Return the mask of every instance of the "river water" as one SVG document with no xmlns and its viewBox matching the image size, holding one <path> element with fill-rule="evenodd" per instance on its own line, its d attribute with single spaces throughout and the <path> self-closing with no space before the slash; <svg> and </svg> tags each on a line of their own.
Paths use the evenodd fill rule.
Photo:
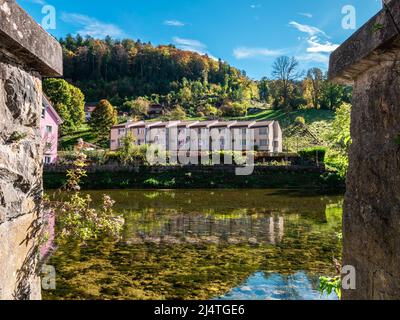
<svg viewBox="0 0 400 320">
<path fill-rule="evenodd" d="M 134 190 L 88 191 L 96 204 L 106 192 L 116 201 L 115 209 L 124 215 L 126 222 L 122 239 L 117 244 L 106 239 L 89 242 L 85 247 L 69 242 L 60 244 L 56 253 L 48 263 L 56 268 L 56 290 L 43 292 L 44 299 L 252 299 L 256 300 L 275 299 L 336 299 L 335 295 L 323 296 L 317 291 L 319 275 L 335 276 L 334 258 L 341 259 L 341 209 L 343 196 L 302 195 L 288 190 L 163 190 L 146 191 Z"/>
</svg>

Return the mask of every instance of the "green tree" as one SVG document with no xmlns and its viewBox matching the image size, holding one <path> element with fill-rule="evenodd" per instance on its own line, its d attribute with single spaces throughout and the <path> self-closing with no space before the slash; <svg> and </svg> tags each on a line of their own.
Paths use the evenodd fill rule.
<svg viewBox="0 0 400 320">
<path fill-rule="evenodd" d="M 127 112 L 134 116 L 139 117 L 143 117 L 147 115 L 149 109 L 150 103 L 146 98 L 140 97 L 134 100 L 130 100 L 123 103 L 122 109 Z"/>
<path fill-rule="evenodd" d="M 84 109 L 85 103 L 85 98 L 81 90 L 78 88 L 74 86 L 69 84 L 69 87 L 71 95 L 71 106 L 70 111 L 71 117 L 74 122 L 75 126 L 79 127 L 81 125 L 85 122 L 85 113 Z"/>
<path fill-rule="evenodd" d="M 121 162 L 125 165 L 132 164 L 135 158 L 138 149 L 135 143 L 137 138 L 133 135 L 134 134 L 130 132 L 123 138 L 122 142 L 122 146 L 118 151 Z"/>
<path fill-rule="evenodd" d="M 210 104 L 205 104 L 199 108 L 198 113 L 199 116 L 205 116 L 209 118 L 214 118 L 218 116 L 219 114 L 219 110 L 215 107 Z"/>
<path fill-rule="evenodd" d="M 328 152 L 326 158 L 326 164 L 334 168 L 339 172 L 340 176 L 345 177 L 349 165 L 348 158 L 348 153 L 351 142 L 350 124 L 351 122 L 351 104 L 343 103 L 336 111 L 334 120 L 331 129 L 327 135 L 326 139 L 329 143 L 329 147 Z"/>
<path fill-rule="evenodd" d="M 185 110 L 180 106 L 176 106 L 169 114 L 169 118 L 172 120 L 185 120 L 187 116 Z"/>
<path fill-rule="evenodd" d="M 101 100 L 93 112 L 91 118 L 90 125 L 93 132 L 97 135 L 99 143 L 105 146 L 109 144 L 108 143 L 111 127 L 117 124 L 117 112 L 113 106 L 106 100 Z"/>
<path fill-rule="evenodd" d="M 322 109 L 336 110 L 339 107 L 344 103 L 351 103 L 352 91 L 351 87 L 342 86 L 342 85 L 335 84 L 329 81 L 325 81 L 322 87 L 321 94 L 320 104 Z"/>
<path fill-rule="evenodd" d="M 43 88 L 44 92 L 53 104 L 56 110 L 64 121 L 61 129 L 64 134 L 72 131 L 81 125 L 85 119 L 84 107 L 85 103 L 85 98 L 80 89 L 70 84 L 66 81 L 62 79 L 57 79 L 51 78 L 49 79 L 45 79 L 43 83 Z"/>
</svg>

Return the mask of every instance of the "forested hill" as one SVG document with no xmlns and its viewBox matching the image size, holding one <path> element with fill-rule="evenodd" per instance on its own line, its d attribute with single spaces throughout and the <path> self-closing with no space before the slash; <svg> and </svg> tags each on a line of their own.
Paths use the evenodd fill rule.
<svg viewBox="0 0 400 320">
<path fill-rule="evenodd" d="M 184 78 L 190 82 L 198 81 L 203 85 L 216 85 L 229 88 L 230 95 L 242 94 L 242 85 L 248 85 L 249 81 L 245 75 L 225 62 L 215 60 L 207 56 L 192 52 L 180 50 L 171 45 L 156 47 L 148 43 L 128 39 L 120 41 L 108 37 L 104 40 L 89 38 L 84 39 L 79 35 L 75 37 L 69 36 L 60 40 L 64 53 L 64 74 L 65 78 L 80 88 L 86 96 L 86 101 L 97 101 L 106 98 L 117 103 L 118 99 L 133 98 L 141 96 L 166 95 L 172 91 L 178 91 Z"/>
</svg>

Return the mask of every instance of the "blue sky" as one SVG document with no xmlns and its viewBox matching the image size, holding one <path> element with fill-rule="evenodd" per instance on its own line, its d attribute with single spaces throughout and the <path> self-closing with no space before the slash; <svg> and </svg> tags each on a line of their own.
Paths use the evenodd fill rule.
<svg viewBox="0 0 400 320">
<path fill-rule="evenodd" d="M 73 34 L 80 33 L 102 38 L 108 34 L 116 38 L 131 38 L 153 43 L 154 45 L 171 43 L 180 48 L 208 54 L 213 57 L 222 59 L 241 70 L 245 70 L 251 78 L 258 79 L 264 76 L 270 77 L 273 61 L 280 55 L 294 56 L 299 60 L 302 69 L 317 66 L 326 70 L 330 52 L 351 35 L 355 30 L 342 28 L 342 20 L 345 16 L 342 12 L 343 6 L 350 5 L 355 8 L 357 29 L 381 9 L 381 0 L 116 0 L 112 1 L 96 0 L 16 0 L 40 24 L 45 15 L 41 13 L 44 5 L 53 5 L 56 11 L 56 30 L 47 30 L 57 38 L 62 37 L 69 33 Z"/>
</svg>

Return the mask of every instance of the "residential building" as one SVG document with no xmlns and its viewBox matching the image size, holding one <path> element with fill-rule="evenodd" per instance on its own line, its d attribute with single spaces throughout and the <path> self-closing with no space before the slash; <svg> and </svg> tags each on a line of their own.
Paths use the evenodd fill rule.
<svg viewBox="0 0 400 320">
<path fill-rule="evenodd" d="M 43 149 L 44 157 L 44 164 L 52 164 L 56 162 L 58 157 L 58 147 L 59 127 L 62 123 L 61 117 L 59 116 L 47 97 L 43 94 L 42 112 L 41 123 L 41 133 Z"/>
<path fill-rule="evenodd" d="M 84 108 L 85 114 L 85 118 L 88 123 L 91 119 L 91 116 L 93 112 L 96 108 L 97 107 L 97 103 L 87 103 Z"/>
<path fill-rule="evenodd" d="M 162 105 L 158 104 L 153 104 L 149 106 L 148 112 L 148 116 L 149 118 L 153 118 L 158 117 L 163 114 L 164 107 Z"/>
<path fill-rule="evenodd" d="M 135 138 L 137 145 L 149 144 L 150 145 L 162 145 L 167 151 L 179 151 L 183 150 L 202 151 L 206 150 L 210 151 L 215 150 L 252 150 L 256 149 L 262 152 L 278 153 L 282 152 L 282 131 L 278 121 L 213 121 L 178 121 L 158 122 L 132 121 L 112 127 L 111 132 L 110 150 L 116 151 L 122 146 L 124 137 L 130 132 Z"/>
</svg>

